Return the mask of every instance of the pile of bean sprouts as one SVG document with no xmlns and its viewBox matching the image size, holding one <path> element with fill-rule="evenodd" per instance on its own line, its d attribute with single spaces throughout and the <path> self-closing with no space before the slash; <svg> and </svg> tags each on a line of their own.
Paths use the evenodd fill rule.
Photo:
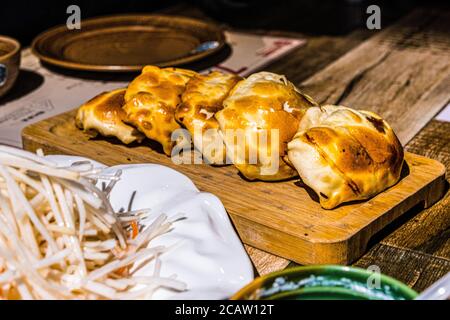
<svg viewBox="0 0 450 320">
<path fill-rule="evenodd" d="M 166 278 L 160 275 L 161 262 L 160 257 L 169 248 L 162 246 L 151 246 L 151 240 L 171 230 L 172 222 L 163 213 L 144 228 L 138 221 L 149 214 L 149 210 L 114 212 L 109 201 L 109 193 L 122 172 L 118 171 L 113 175 L 102 175 L 101 169 L 95 169 L 89 161 L 80 161 L 64 168 L 44 157 L 41 150 L 35 154 L 14 148 L 0 145 L 0 299 L 149 299 L 159 287 L 177 291 L 185 290 L 187 285 L 176 279 L 176 274 Z M 152 273 L 143 277 L 134 274 L 151 260 L 155 266 Z M 108 181 L 103 191 L 94 186 L 99 179 Z"/>
</svg>

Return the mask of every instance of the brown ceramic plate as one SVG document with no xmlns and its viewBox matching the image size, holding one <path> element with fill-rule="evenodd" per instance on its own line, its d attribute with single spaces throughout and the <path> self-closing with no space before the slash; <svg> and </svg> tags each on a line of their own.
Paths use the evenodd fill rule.
<svg viewBox="0 0 450 320">
<path fill-rule="evenodd" d="M 43 61 L 49 64 L 64 68 L 92 71 L 121 72 L 138 71 L 144 66 L 149 64 L 161 66 L 175 66 L 193 62 L 201 59 L 221 49 L 225 43 L 224 33 L 215 25 L 184 17 L 157 15 L 117 15 L 81 20 L 81 30 L 69 30 L 65 25 L 55 27 L 41 34 L 34 39 L 32 45 L 33 52 Z M 205 50 L 198 50 L 198 48 L 213 43 L 212 48 Z"/>
</svg>

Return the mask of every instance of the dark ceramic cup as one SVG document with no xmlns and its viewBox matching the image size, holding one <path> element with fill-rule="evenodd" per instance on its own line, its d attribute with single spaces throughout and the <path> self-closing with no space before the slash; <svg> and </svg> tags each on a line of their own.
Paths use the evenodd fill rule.
<svg viewBox="0 0 450 320">
<path fill-rule="evenodd" d="M 6 94 L 13 86 L 17 78 L 19 73 L 20 63 L 20 43 L 12 38 L 0 35 L 0 98 Z"/>
</svg>

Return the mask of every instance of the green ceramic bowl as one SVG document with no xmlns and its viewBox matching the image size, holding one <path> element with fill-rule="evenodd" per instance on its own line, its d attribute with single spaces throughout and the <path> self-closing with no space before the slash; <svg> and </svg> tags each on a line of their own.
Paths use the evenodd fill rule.
<svg viewBox="0 0 450 320">
<path fill-rule="evenodd" d="M 338 300 L 406 300 L 413 299 L 417 296 L 416 292 L 404 284 L 390 277 L 381 274 L 377 279 L 371 271 L 353 267 L 333 265 L 321 265 L 319 266 L 309 266 L 292 268 L 259 277 L 235 294 L 231 299 L 236 300 L 310 300 L 315 299 Z"/>
</svg>

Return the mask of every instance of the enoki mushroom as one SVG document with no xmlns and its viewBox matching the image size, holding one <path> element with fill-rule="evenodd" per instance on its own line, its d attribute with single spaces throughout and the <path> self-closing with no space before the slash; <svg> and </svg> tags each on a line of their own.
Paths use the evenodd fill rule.
<svg viewBox="0 0 450 320">
<path fill-rule="evenodd" d="M 169 249 L 163 246 L 150 246 L 153 239 L 169 231 L 173 221 L 168 221 L 167 216 L 161 215 L 145 228 L 138 227 L 140 219 L 148 214 L 148 210 L 114 212 L 109 202 L 109 193 L 120 176 L 120 170 L 113 175 L 104 175 L 88 161 L 78 161 L 67 167 L 63 167 L 44 157 L 41 150 L 36 154 L 5 146 L 0 146 L 0 298 L 7 299 L 148 299 L 159 288 L 180 291 L 186 289 L 186 284 L 176 279 L 176 274 L 166 278 L 160 275 L 161 261 L 159 257 Z M 153 272 L 147 276 L 135 276 L 135 272 L 151 260 L 155 266 Z M 94 186 L 98 179 L 107 180 L 108 184 L 103 191 Z"/>
</svg>

